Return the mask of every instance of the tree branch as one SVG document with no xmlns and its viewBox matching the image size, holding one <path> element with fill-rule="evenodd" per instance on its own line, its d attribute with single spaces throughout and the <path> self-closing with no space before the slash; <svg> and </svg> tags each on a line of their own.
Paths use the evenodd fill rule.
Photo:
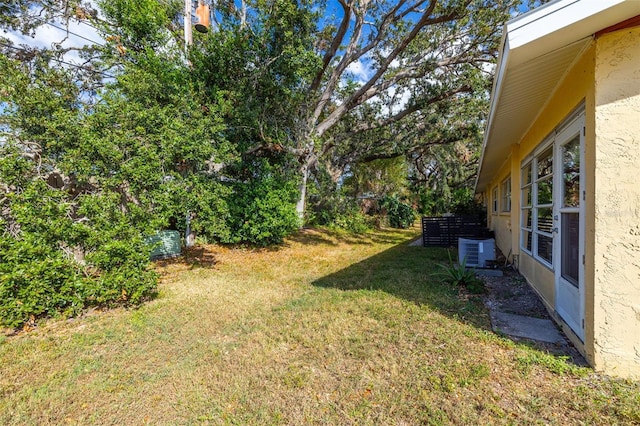
<svg viewBox="0 0 640 426">
<path fill-rule="evenodd" d="M 410 115 L 425 108 L 425 107 L 449 98 L 460 93 L 468 93 L 474 90 L 468 85 L 463 85 L 461 87 L 448 91 L 442 93 L 427 100 L 422 101 L 408 107 L 396 114 L 386 119 L 368 123 L 363 123 L 353 128 L 350 132 L 346 134 L 345 138 L 348 138 L 360 133 L 367 131 L 374 130 L 393 124 L 400 121 Z"/>
<path fill-rule="evenodd" d="M 352 10 L 350 3 L 347 3 L 343 0 L 338 0 L 343 9 L 343 18 L 333 39 L 329 49 L 328 49 L 323 58 L 323 65 L 316 75 L 310 87 L 310 92 L 313 93 L 318 90 L 324 75 L 329 65 L 335 56 L 339 48 L 343 41 L 349 27 L 350 19 Z"/>
<path fill-rule="evenodd" d="M 315 132 L 317 136 L 322 136 L 326 131 L 332 127 L 349 111 L 358 106 L 375 95 L 385 88 L 386 84 L 378 84 L 388 69 L 391 64 L 406 48 L 417 36 L 424 27 L 428 26 L 451 21 L 459 17 L 459 13 L 455 11 L 435 17 L 430 17 L 437 4 L 437 0 L 432 0 L 429 5 L 423 13 L 420 19 L 406 36 L 398 43 L 381 64 L 373 76 L 353 94 L 349 97 L 318 125 Z M 314 117 L 320 117 L 319 107 L 324 108 L 324 104 L 319 104 Z M 324 97 L 328 101 L 329 96 L 325 93 Z M 466 0 L 465 6 L 469 4 L 471 0 Z M 344 61 L 349 55 L 345 55 Z"/>
</svg>

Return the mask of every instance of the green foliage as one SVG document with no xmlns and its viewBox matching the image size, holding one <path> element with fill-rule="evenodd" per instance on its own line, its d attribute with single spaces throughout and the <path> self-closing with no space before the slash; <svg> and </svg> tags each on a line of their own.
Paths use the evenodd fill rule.
<svg viewBox="0 0 640 426">
<path fill-rule="evenodd" d="M 356 197 L 361 196 L 365 194 L 376 198 L 380 198 L 396 194 L 408 194 L 408 166 L 404 155 L 389 159 L 379 159 L 355 164 L 351 175 L 344 180 L 344 191 Z"/>
<path fill-rule="evenodd" d="M 187 212 L 195 212 L 193 228 L 221 239 L 229 236 L 228 209 L 224 196 L 231 192 L 209 169 L 206 162 L 219 161 L 230 151 L 220 134 L 222 127 L 219 111 L 226 107 L 220 98 L 200 99 L 187 82 L 186 66 L 167 60 L 165 53 L 144 47 L 130 54 L 137 62 L 127 64 L 114 82 L 106 85 L 99 93 L 100 102 L 90 106 L 81 103 L 81 93 L 70 73 L 41 63 L 35 70 L 1 56 L 4 73 L 0 82 L 0 92 L 6 95 L 0 123 L 6 132 L 6 140 L 0 148 L 0 232 L 3 250 L 0 283 L 3 297 L 0 323 L 16 327 L 33 317 L 75 314 L 90 305 L 136 304 L 153 295 L 156 285 L 156 276 L 149 268 L 149 248 L 144 243 L 143 236 L 168 226 L 172 220 L 182 227 Z"/>
<path fill-rule="evenodd" d="M 263 246 L 280 243 L 284 237 L 299 227 L 299 219 L 295 210 L 295 204 L 297 196 L 297 189 L 294 181 L 286 178 L 282 170 L 269 164 L 265 159 L 252 164 L 252 170 L 257 177 L 249 179 L 245 182 L 235 182 L 233 196 L 229 198 L 230 215 L 229 219 L 230 235 L 221 241 L 234 243 L 243 242 Z"/>
<path fill-rule="evenodd" d="M 349 20 L 325 15 L 318 2 L 284 0 L 249 2 L 245 14 L 232 2 L 218 8 L 219 28 L 205 35 L 194 34 L 194 44 L 184 51 L 178 20 L 182 4 L 176 1 L 99 0 L 100 18 L 93 20 L 106 42 L 79 53 L 87 67 L 65 68 L 50 58 L 64 54 L 63 49 L 25 56 L 0 54 L 0 77 L 2 150 L 0 158 L 0 230 L 13 270 L 50 270 L 39 287 L 63 297 L 74 308 L 90 304 L 135 303 L 153 292 L 154 279 L 147 269 L 147 251 L 142 237 L 171 226 L 184 231 L 184 218 L 189 214 L 193 231 L 208 241 L 241 242 L 262 245 L 277 243 L 300 224 L 295 212 L 296 194 L 304 193 L 308 169 L 317 174 L 309 180 L 323 187 L 324 164 L 333 185 L 325 185 L 309 210 L 316 223 L 361 233 L 370 227 L 372 219 L 361 212 L 385 210 L 391 226 L 403 228 L 412 225 L 415 215 L 410 205 L 404 203 L 408 170 L 429 199 L 422 202 L 423 210 L 443 210 L 463 199 L 454 192 L 468 183 L 469 167 L 457 167 L 474 163 L 479 131 L 478 118 L 486 107 L 487 76 L 477 64 L 488 61 L 499 40 L 494 29 L 516 1 L 497 2 L 494 9 L 481 2 L 439 2 L 433 13 L 451 21 L 418 27 L 419 15 L 400 14 L 392 2 L 353 4 L 343 13 L 373 23 L 371 36 L 355 29 Z M 86 12 L 90 6 L 75 0 L 63 6 L 43 1 L 30 2 L 46 18 Z M 38 26 L 27 11 L 30 7 L 11 1 L 22 13 L 11 11 L 0 25 L 29 31 Z M 438 69 L 431 53 L 446 51 L 458 56 L 459 34 L 465 34 L 468 59 Z M 365 94 L 350 69 L 365 59 L 380 68 Z M 22 308 L 12 325 L 32 314 L 36 316 L 69 311 L 62 302 L 51 305 L 39 299 L 43 310 Z M 11 297 L 30 307 L 15 292 L 21 277 L 7 271 Z M 357 205 L 356 198 L 366 192 L 384 198 L 379 204 Z M 106 82 L 97 70 L 116 75 Z M 353 173 L 351 181 L 339 179 L 350 169 Z M 410 63 L 411 69 L 389 65 Z M 454 149 L 435 149 L 455 143 Z"/>
<path fill-rule="evenodd" d="M 411 205 L 404 203 L 396 196 L 385 196 L 380 202 L 380 206 L 386 213 L 390 227 L 405 229 L 411 226 L 415 220 L 416 214 Z"/>
<path fill-rule="evenodd" d="M 431 146 L 422 151 L 420 156 L 415 158 L 412 178 L 412 188 L 418 199 L 418 209 L 421 214 L 429 216 L 434 216 L 446 213 L 467 214 L 473 214 L 481 209 L 475 207 L 473 184 L 476 174 L 481 142 L 480 131 L 463 141 L 459 141 L 451 145 Z"/>
<path fill-rule="evenodd" d="M 363 233 L 372 229 L 375 218 L 362 213 L 360 207 L 356 202 L 354 198 L 348 196 L 341 191 L 335 188 L 331 183 L 327 176 L 320 175 L 318 185 L 311 187 L 312 192 L 310 196 L 311 201 L 308 206 L 306 222 L 313 225 L 325 226 L 332 229 L 348 231 L 354 233 Z"/>
<path fill-rule="evenodd" d="M 107 21 L 119 23 L 117 27 L 108 26 L 109 35 L 113 37 L 115 35 L 119 37 L 119 42 L 123 44 L 129 49 L 142 50 L 146 48 L 166 48 L 170 34 L 167 29 L 173 19 L 181 10 L 180 4 L 172 1 L 160 2 L 153 0 L 137 0 L 133 2 L 129 0 L 98 0 L 98 4 Z"/>
<path fill-rule="evenodd" d="M 126 216 L 112 208 L 117 197 L 105 195 L 83 195 L 75 205 L 67 202 L 65 192 L 49 188 L 42 180 L 36 180 L 8 195 L 8 204 L 4 206 L 2 224 L 4 231 L 0 236 L 0 325 L 17 327 L 34 318 L 58 315 L 70 316 L 89 306 L 114 304 L 137 304 L 154 294 L 156 283 L 155 274 L 147 268 L 149 248 L 143 243 L 141 233 L 131 226 Z M 75 215 L 82 215 L 83 221 L 72 220 Z"/>
<path fill-rule="evenodd" d="M 453 196 L 453 200 L 451 208 L 451 212 L 457 215 L 470 216 L 478 217 L 483 220 L 486 220 L 486 209 L 474 196 L 472 188 L 466 187 L 454 191 Z"/>
<path fill-rule="evenodd" d="M 85 305 L 83 292 L 87 281 L 79 267 L 57 250 L 31 235 L 21 240 L 17 240 L 0 235 L 0 325 L 14 327 L 22 325 L 32 317 L 49 316 L 59 313 L 70 315 L 76 314 Z"/>
<path fill-rule="evenodd" d="M 466 268 L 466 258 L 462 259 L 459 264 L 455 264 L 451 259 L 451 256 L 449 252 L 449 265 L 440 265 L 441 271 L 435 274 L 436 275 L 444 278 L 446 281 L 455 286 L 464 287 L 470 292 L 475 294 L 484 293 L 486 292 L 486 288 L 484 282 L 476 276 L 476 271 L 473 269 Z"/>
<path fill-rule="evenodd" d="M 329 228 L 343 230 L 350 232 L 359 234 L 364 233 L 372 229 L 372 222 L 371 217 L 363 214 L 356 210 L 354 210 L 344 213 L 337 213 L 333 219 L 328 225 Z"/>
</svg>

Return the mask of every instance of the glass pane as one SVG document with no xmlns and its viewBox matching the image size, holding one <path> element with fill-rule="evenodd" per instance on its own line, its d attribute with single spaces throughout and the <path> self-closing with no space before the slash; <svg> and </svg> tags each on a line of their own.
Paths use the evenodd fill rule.
<svg viewBox="0 0 640 426">
<path fill-rule="evenodd" d="M 532 182 L 531 163 L 526 164 L 522 169 L 522 175 L 521 177 L 523 186 L 524 185 L 529 184 Z"/>
<path fill-rule="evenodd" d="M 552 232 L 553 223 L 552 210 L 551 208 L 538 208 L 537 223 L 536 229 L 543 232 L 550 233 Z"/>
<path fill-rule="evenodd" d="M 501 210 L 504 212 L 509 212 L 511 209 L 511 181 L 509 177 L 507 180 L 502 183 L 502 199 Z"/>
<path fill-rule="evenodd" d="M 580 203 L 579 185 L 580 175 L 580 139 L 577 135 L 572 141 L 563 146 L 562 156 L 563 166 L 563 207 L 579 207 Z"/>
<path fill-rule="evenodd" d="M 532 233 L 529 231 L 524 231 L 522 233 L 523 235 L 523 239 L 524 247 L 527 251 L 531 252 L 532 248 Z"/>
<path fill-rule="evenodd" d="M 553 239 L 549 237 L 542 235 L 536 234 L 538 246 L 537 244 L 537 252 L 538 256 L 550 263 L 552 263 Z"/>
<path fill-rule="evenodd" d="M 579 287 L 579 213 L 562 213 L 561 256 L 561 276 L 574 286 Z"/>
<path fill-rule="evenodd" d="M 552 174 L 553 158 L 553 151 L 552 146 L 538 157 L 537 168 L 537 178 L 541 178 L 548 175 Z"/>
<path fill-rule="evenodd" d="M 546 204 L 551 204 L 553 199 L 552 196 L 552 181 L 551 176 L 545 180 L 538 182 L 537 189 L 538 187 L 537 200 L 537 205 Z"/>
<path fill-rule="evenodd" d="M 505 194 L 503 197 L 502 202 L 502 206 L 501 208 L 503 212 L 509 212 L 511 209 L 511 205 L 510 194 Z"/>
<path fill-rule="evenodd" d="M 532 213 L 531 209 L 526 209 L 522 211 L 522 219 L 523 227 L 531 229 L 532 227 Z"/>
<path fill-rule="evenodd" d="M 523 206 L 530 206 L 532 205 L 532 201 L 531 186 L 527 187 L 522 189 L 522 198 Z"/>
</svg>

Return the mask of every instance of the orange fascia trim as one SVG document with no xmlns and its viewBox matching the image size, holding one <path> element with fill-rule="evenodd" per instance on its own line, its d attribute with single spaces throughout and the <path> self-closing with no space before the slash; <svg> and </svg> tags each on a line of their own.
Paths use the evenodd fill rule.
<svg viewBox="0 0 640 426">
<path fill-rule="evenodd" d="M 601 30 L 595 33 L 596 38 L 608 33 L 633 27 L 640 26 L 640 15 L 636 15 L 638 16 L 633 17 Z"/>
</svg>

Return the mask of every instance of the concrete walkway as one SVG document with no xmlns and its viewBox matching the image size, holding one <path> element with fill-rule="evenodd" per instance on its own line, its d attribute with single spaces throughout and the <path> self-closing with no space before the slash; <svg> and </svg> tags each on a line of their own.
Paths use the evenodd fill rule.
<svg viewBox="0 0 640 426">
<path fill-rule="evenodd" d="M 489 297 L 485 305 L 489 308 L 492 328 L 495 332 L 499 332 L 507 335 L 512 336 L 556 344 L 564 344 L 566 340 L 555 325 L 552 320 L 545 318 L 540 318 L 509 312 L 505 312 L 505 307 L 512 311 L 511 306 L 505 306 L 504 303 L 497 303 Z M 503 271 L 499 269 L 477 270 L 477 275 L 483 277 L 504 277 Z M 532 294 L 525 297 L 538 297 Z"/>
<path fill-rule="evenodd" d="M 423 242 L 422 240 L 422 236 L 419 237 L 419 238 L 413 241 L 408 244 L 410 246 L 422 246 Z"/>
<path fill-rule="evenodd" d="M 565 339 L 551 320 L 511 314 L 490 309 L 491 322 L 493 330 L 507 335 L 556 344 L 565 344 Z"/>
</svg>

